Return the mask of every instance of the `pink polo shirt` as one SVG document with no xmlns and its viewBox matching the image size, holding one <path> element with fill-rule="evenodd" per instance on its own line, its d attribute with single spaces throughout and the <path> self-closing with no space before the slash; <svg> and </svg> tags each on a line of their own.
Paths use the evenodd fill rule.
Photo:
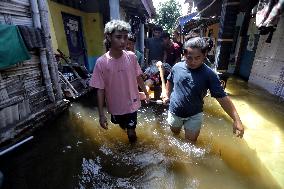
<svg viewBox="0 0 284 189">
<path fill-rule="evenodd" d="M 129 113 L 133 113 L 139 109 L 141 105 L 139 97 L 138 85 L 137 80 L 137 76 L 141 75 L 142 71 L 137 61 L 137 59 L 134 53 L 129 51 L 123 51 L 123 55 L 117 59 L 110 57 L 109 52 L 106 53 L 97 60 L 90 82 L 90 86 L 96 88 L 101 89 L 105 89 L 105 95 L 108 112 L 114 115 L 121 115 Z"/>
</svg>

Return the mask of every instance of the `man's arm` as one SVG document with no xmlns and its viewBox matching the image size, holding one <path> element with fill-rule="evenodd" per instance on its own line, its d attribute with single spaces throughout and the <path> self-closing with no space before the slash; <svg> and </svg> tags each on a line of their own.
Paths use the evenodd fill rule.
<svg viewBox="0 0 284 189">
<path fill-rule="evenodd" d="M 149 95 L 147 91 L 146 87 L 144 83 L 144 81 L 142 77 L 142 75 L 138 75 L 140 76 L 137 76 L 137 81 L 138 85 L 142 90 L 146 96 L 146 101 L 148 104 L 149 100 Z"/>
<path fill-rule="evenodd" d="M 105 101 L 105 93 L 104 89 L 97 89 L 97 98 L 98 104 L 99 118 L 100 126 L 105 129 L 108 129 L 108 125 L 107 120 L 105 115 L 103 106 Z"/>
<path fill-rule="evenodd" d="M 168 79 L 166 85 L 166 86 L 164 90 L 165 92 L 165 96 L 163 96 L 163 101 L 164 103 L 168 103 L 169 101 L 173 86 L 173 85 Z"/>
<path fill-rule="evenodd" d="M 175 58 L 175 63 L 177 63 L 181 61 L 181 54 L 182 54 L 179 48 L 177 49 L 175 49 L 175 54 L 176 60 Z"/>
<path fill-rule="evenodd" d="M 234 121 L 233 126 L 233 131 L 238 137 L 242 138 L 244 133 L 244 128 L 241 121 L 236 109 L 234 105 L 228 96 L 226 96 L 222 98 L 216 98 L 219 103 L 224 110 L 233 120 Z"/>
</svg>

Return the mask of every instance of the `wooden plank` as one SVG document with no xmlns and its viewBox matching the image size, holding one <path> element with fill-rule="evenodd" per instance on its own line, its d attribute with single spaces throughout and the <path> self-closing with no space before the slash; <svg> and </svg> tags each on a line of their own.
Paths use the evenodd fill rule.
<svg viewBox="0 0 284 189">
<path fill-rule="evenodd" d="M 3 8 L 4 7 L 0 8 L 0 12 L 1 14 L 5 14 L 13 16 L 13 15 L 18 16 L 25 17 L 29 17 L 29 15 L 25 12 L 23 12 L 19 10 L 15 9 L 16 10 L 5 9 L 5 7 Z"/>
<path fill-rule="evenodd" d="M 32 19 L 29 15 L 29 17 L 18 16 L 16 15 L 12 15 L 12 20 L 14 25 L 22 25 L 26 26 L 33 27 L 33 24 Z"/>
<path fill-rule="evenodd" d="M 11 114 L 12 118 L 12 122 L 13 124 L 17 122 L 18 120 L 19 122 L 19 115 L 18 104 L 14 104 L 16 105 L 11 106 L 12 116 Z"/>
<path fill-rule="evenodd" d="M 24 100 L 25 99 L 21 96 L 15 96 L 17 97 L 10 98 L 0 102 L 0 109 L 3 109 L 18 103 Z"/>
<path fill-rule="evenodd" d="M 11 114 L 12 116 L 12 111 L 11 107 L 7 107 L 1 110 L 3 112 L 4 116 L 3 115 L 4 125 L 2 127 L 13 123 L 12 117 Z"/>
<path fill-rule="evenodd" d="M 2 128 L 6 126 L 5 116 L 4 111 L 1 111 L 0 109 L 0 128 Z"/>
<path fill-rule="evenodd" d="M 6 78 L 0 81 L 0 89 L 5 89 L 9 88 L 14 85 L 18 83 L 20 81 L 19 77 L 8 77 L 10 78 Z"/>
<path fill-rule="evenodd" d="M 8 1 L 4 2 L 6 1 L 0 1 L 0 5 L 3 7 L 1 8 L 6 7 L 7 7 L 11 9 L 16 8 L 28 9 L 30 7 L 28 6 L 17 3 L 14 3 L 10 0 L 10 2 Z"/>
<path fill-rule="evenodd" d="M 6 2 L 0 1 L 0 13 L 14 15 L 16 15 L 25 17 L 29 17 L 30 14 L 31 16 L 31 12 L 29 7 L 28 6 L 24 6 L 19 4 L 13 4 L 9 2 Z"/>
<path fill-rule="evenodd" d="M 0 89 L 0 102 L 8 99 L 9 98 L 7 90 L 4 88 L 2 89 Z"/>
<path fill-rule="evenodd" d="M 31 112 L 30 108 L 29 99 L 25 99 L 22 103 L 19 103 L 19 119 L 22 120 L 26 118 Z"/>
<path fill-rule="evenodd" d="M 42 75 L 40 70 L 36 69 L 20 69 L 13 71 L 3 72 L 1 73 L 3 78 L 6 79 L 13 77 L 18 77 L 22 76 L 24 77 L 20 77 L 23 79 L 27 77 L 29 75 Z"/>
<path fill-rule="evenodd" d="M 34 113 L 45 109 L 47 105 L 51 104 L 49 98 L 48 100 L 48 96 L 44 97 L 46 98 L 42 98 L 38 101 L 37 102 L 37 103 L 32 104 L 32 109 L 31 107 L 32 113 Z"/>
<path fill-rule="evenodd" d="M 30 1 L 28 0 L 10 0 L 12 3 L 26 6 L 30 6 Z"/>
</svg>

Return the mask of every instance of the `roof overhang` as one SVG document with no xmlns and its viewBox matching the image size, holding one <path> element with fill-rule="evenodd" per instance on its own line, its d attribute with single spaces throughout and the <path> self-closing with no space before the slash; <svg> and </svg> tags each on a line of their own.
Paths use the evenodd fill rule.
<svg viewBox="0 0 284 189">
<path fill-rule="evenodd" d="M 127 14 L 130 16 L 136 16 L 150 18 L 154 16 L 155 14 L 155 9 L 153 5 L 152 0 L 120 0 L 120 6 L 125 9 L 127 10 Z"/>
<path fill-rule="evenodd" d="M 193 0 L 195 5 L 200 13 L 200 11 L 202 11 L 201 16 L 203 17 L 207 17 L 216 16 L 216 17 L 221 15 L 221 12 L 223 1 L 219 0 L 201 0 L 203 1 L 197 0 Z M 236 2 L 240 2 L 240 12 L 245 12 L 249 5 L 258 0 L 236 0 Z M 211 3 L 213 4 L 209 7 L 207 6 L 211 4 Z M 207 9 L 205 8 L 208 7 Z M 205 9 L 207 10 L 204 10 Z"/>
<path fill-rule="evenodd" d="M 188 33 L 191 30 L 197 28 L 207 28 L 207 27 L 220 22 L 220 17 L 211 17 L 207 18 L 202 17 L 195 19 L 191 19 L 190 21 L 186 23 L 182 31 L 183 31 L 184 34 Z"/>
</svg>

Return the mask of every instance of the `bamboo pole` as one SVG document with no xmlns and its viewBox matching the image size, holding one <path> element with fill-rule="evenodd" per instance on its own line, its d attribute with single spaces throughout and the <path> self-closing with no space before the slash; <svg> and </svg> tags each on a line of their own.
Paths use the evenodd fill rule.
<svg viewBox="0 0 284 189">
<path fill-rule="evenodd" d="M 0 152 L 0 156 L 1 156 L 13 150 L 23 144 L 29 141 L 35 137 L 31 136 L 27 138 L 20 142 L 19 142 L 12 146 Z"/>
<path fill-rule="evenodd" d="M 165 97 L 166 91 L 166 83 L 164 75 L 164 70 L 163 63 L 160 61 L 159 60 L 156 64 L 157 68 L 158 67 L 160 74 L 160 76 L 162 84 L 162 91 L 161 96 L 162 98 Z"/>
<path fill-rule="evenodd" d="M 53 90 L 52 84 L 48 67 L 47 57 L 45 48 L 40 48 L 40 56 L 41 70 L 42 68 L 44 82 L 46 87 L 49 99 L 51 102 L 55 102 L 55 98 Z M 41 30 L 41 25 L 39 11 L 38 7 L 37 0 L 30 0 L 32 13 L 34 26 L 36 28 L 40 28 Z"/>
<path fill-rule="evenodd" d="M 52 46 L 50 33 L 50 29 L 48 17 L 48 11 L 47 7 L 46 0 L 37 0 L 38 4 L 41 22 L 43 32 L 45 36 L 46 43 L 47 49 L 47 55 L 49 63 L 51 75 L 51 77 L 55 90 L 56 101 L 57 100 L 61 100 L 62 98 L 62 92 L 61 87 L 59 82 L 58 69 L 57 63 L 54 56 L 53 51 L 54 53 Z"/>
</svg>

